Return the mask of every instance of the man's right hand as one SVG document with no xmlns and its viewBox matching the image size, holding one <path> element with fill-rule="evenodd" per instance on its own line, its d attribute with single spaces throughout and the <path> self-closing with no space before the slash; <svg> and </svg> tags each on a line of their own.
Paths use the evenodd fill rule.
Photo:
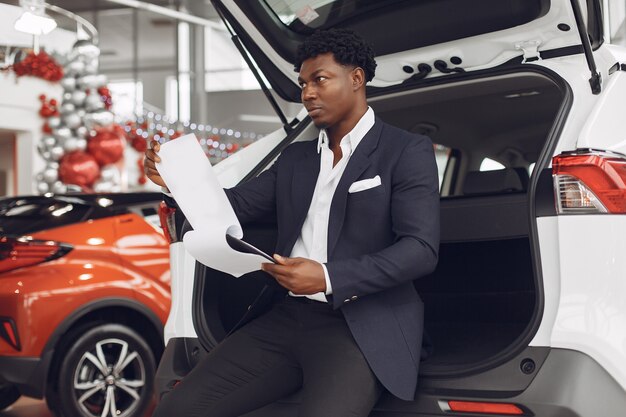
<svg viewBox="0 0 626 417">
<path fill-rule="evenodd" d="M 155 163 L 161 162 L 161 160 L 157 153 L 160 149 L 160 145 L 158 141 L 154 140 L 149 141 L 149 146 L 145 153 L 144 164 L 144 171 L 148 179 L 159 186 L 166 187 L 165 183 L 156 168 Z"/>
</svg>

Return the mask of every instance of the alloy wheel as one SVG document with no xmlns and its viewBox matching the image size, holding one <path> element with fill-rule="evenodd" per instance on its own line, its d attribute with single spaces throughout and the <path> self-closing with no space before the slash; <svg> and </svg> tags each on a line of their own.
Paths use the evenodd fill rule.
<svg viewBox="0 0 626 417">
<path fill-rule="evenodd" d="M 129 343 L 119 338 L 109 338 L 96 342 L 92 350 L 86 351 L 79 360 L 73 376 L 73 389 L 77 404 L 85 416 L 98 417 L 125 417 L 131 415 L 140 403 L 142 391 L 146 388 L 146 371 L 144 361 L 140 353 L 129 347 Z"/>
</svg>

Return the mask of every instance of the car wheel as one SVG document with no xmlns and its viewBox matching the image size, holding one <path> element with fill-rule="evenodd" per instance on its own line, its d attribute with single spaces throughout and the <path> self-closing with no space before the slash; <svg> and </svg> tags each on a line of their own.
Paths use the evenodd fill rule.
<svg viewBox="0 0 626 417">
<path fill-rule="evenodd" d="M 104 324 L 93 328 L 79 335 L 74 343 L 70 345 L 61 362 L 58 384 L 58 413 L 65 417 L 141 417 L 152 398 L 155 369 L 155 362 L 152 351 L 142 337 L 133 330 L 125 326 L 117 324 Z"/>
<path fill-rule="evenodd" d="M 9 383 L 4 383 L 0 382 L 0 410 L 4 410 L 14 403 L 19 399 L 21 395 L 18 389 L 13 385 L 7 384 Z"/>
</svg>

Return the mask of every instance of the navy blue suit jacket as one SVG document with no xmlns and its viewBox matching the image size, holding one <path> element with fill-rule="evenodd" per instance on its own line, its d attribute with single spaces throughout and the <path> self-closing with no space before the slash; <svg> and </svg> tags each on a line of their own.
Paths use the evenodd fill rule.
<svg viewBox="0 0 626 417">
<path fill-rule="evenodd" d="M 437 262 L 439 241 L 439 203 L 438 178 L 432 143 L 427 137 L 410 133 L 387 124 L 378 119 L 354 151 L 336 189 L 330 208 L 327 268 L 334 293 L 326 298 L 336 308 L 340 308 L 356 341 L 378 379 L 393 395 L 409 401 L 415 396 L 423 330 L 423 305 L 411 281 L 433 272 Z M 257 177 L 226 192 L 240 221 L 244 223 L 269 216 L 276 216 L 278 228 L 276 252 L 288 257 L 299 235 L 311 202 L 320 166 L 320 156 L 317 151 L 317 140 L 295 143 L 287 147 L 270 168 Z M 350 194 L 348 190 L 353 182 L 379 175 L 382 185 Z"/>
</svg>

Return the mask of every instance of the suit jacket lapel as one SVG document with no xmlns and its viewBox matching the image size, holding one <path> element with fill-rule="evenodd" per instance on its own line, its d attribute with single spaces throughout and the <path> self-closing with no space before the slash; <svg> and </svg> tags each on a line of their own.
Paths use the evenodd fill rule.
<svg viewBox="0 0 626 417">
<path fill-rule="evenodd" d="M 307 215 L 312 199 L 320 168 L 320 156 L 316 151 L 317 141 L 311 141 L 314 143 L 301 159 L 293 164 L 294 169 L 292 174 L 291 195 L 295 222 L 291 226 L 286 235 L 286 239 L 279 253 L 289 256 L 288 250 L 290 252 L 297 239 L 300 234 L 302 226 Z"/>
<path fill-rule="evenodd" d="M 352 155 L 339 182 L 334 194 L 331 204 L 329 217 L 327 251 L 329 260 L 336 244 L 342 228 L 344 220 L 349 187 L 367 168 L 371 163 L 369 156 L 376 148 L 382 132 L 382 122 L 377 118 L 374 125 L 363 138 Z"/>
</svg>

